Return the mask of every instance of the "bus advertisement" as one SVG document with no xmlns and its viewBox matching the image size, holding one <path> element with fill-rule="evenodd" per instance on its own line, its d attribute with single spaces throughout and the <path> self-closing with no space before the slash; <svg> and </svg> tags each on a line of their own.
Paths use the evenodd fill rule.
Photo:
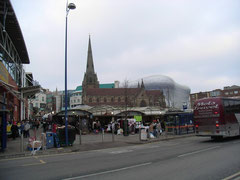
<svg viewBox="0 0 240 180">
<path fill-rule="evenodd" d="M 209 136 L 213 139 L 221 138 L 226 137 L 231 137 L 240 135 L 240 99 L 232 98 L 228 98 L 216 97 L 214 98 L 207 98 L 201 99 L 195 102 L 194 107 L 194 117 L 196 133 L 197 136 Z"/>
</svg>

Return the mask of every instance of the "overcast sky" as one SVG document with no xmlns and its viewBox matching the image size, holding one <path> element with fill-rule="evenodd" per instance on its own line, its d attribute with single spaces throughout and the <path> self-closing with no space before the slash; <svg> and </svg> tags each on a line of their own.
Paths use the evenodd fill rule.
<svg viewBox="0 0 240 180">
<path fill-rule="evenodd" d="M 95 70 L 101 83 L 111 83 L 116 80 L 123 81 L 127 78 L 129 81 L 152 75 L 165 75 L 173 78 L 175 82 L 190 87 L 192 93 L 211 90 L 233 85 L 240 85 L 240 0 L 234 0 L 74 0 L 70 1 L 76 4 L 77 8 L 69 13 L 68 20 L 68 89 L 73 89 L 82 84 L 83 77 L 86 70 L 87 52 L 89 33 L 91 38 Z M 30 59 L 30 64 L 25 66 L 27 72 L 32 72 L 35 80 L 39 81 L 43 88 L 64 90 L 64 57 L 66 0 L 11 0 L 14 9 L 21 27 Z"/>
</svg>

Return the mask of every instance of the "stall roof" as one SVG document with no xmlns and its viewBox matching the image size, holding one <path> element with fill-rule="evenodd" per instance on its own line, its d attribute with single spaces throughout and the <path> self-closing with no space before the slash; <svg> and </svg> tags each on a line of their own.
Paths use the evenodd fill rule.
<svg viewBox="0 0 240 180">
<path fill-rule="evenodd" d="M 80 110 L 74 109 L 76 110 L 68 110 L 67 113 L 68 116 L 82 116 L 91 115 L 92 113 L 88 111 L 84 110 Z M 55 116 L 65 116 L 65 111 L 60 111 L 62 112 L 57 113 Z"/>
<path fill-rule="evenodd" d="M 13 42 L 20 57 L 22 63 L 25 64 L 29 64 L 30 62 L 27 50 L 23 36 L 22 32 L 20 27 L 15 13 L 11 3 L 10 0 L 1 0 L 0 3 L 0 21 L 2 25 L 3 23 L 5 6 L 4 5 L 6 1 L 7 14 L 5 24 L 5 28 L 12 41 Z"/>
</svg>

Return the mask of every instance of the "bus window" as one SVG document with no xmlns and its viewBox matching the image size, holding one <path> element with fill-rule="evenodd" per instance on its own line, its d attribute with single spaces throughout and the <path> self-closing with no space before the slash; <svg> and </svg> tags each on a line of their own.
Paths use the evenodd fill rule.
<svg viewBox="0 0 240 180">
<path fill-rule="evenodd" d="M 240 114 L 240 101 L 235 101 L 235 106 L 238 114 L 239 112 Z"/>
<path fill-rule="evenodd" d="M 223 100 L 224 106 L 224 107 L 228 107 L 229 105 L 229 101 L 227 100 Z"/>
</svg>

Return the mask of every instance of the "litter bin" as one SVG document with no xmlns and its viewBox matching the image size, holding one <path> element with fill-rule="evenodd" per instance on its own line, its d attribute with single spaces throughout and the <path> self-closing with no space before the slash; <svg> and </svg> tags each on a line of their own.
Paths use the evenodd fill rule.
<svg viewBox="0 0 240 180">
<path fill-rule="evenodd" d="M 46 135 L 46 148 L 49 148 L 47 149 L 52 148 L 54 147 L 54 137 L 52 132 L 47 132 Z"/>
<path fill-rule="evenodd" d="M 65 131 L 65 127 L 61 128 L 58 128 L 57 131 L 57 135 L 59 142 L 60 146 L 66 146 L 66 142 Z M 76 131 L 74 127 L 68 127 L 68 145 L 73 145 L 74 140 L 75 142 Z"/>
</svg>

